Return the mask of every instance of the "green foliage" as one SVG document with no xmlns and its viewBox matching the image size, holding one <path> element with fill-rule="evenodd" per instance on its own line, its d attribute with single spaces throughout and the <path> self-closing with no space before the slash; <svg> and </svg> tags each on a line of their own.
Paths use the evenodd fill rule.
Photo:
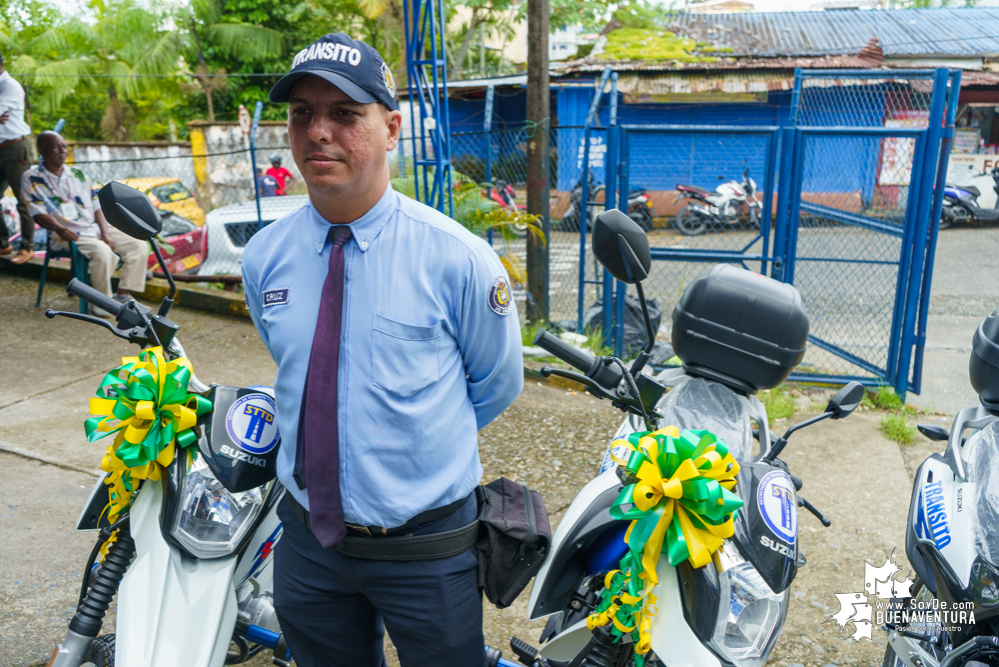
<svg viewBox="0 0 999 667">
<path fill-rule="evenodd" d="M 522 343 L 525 346 L 533 346 L 533 342 L 535 337 L 540 330 L 546 328 L 546 323 L 542 321 L 528 322 L 523 320 L 519 323 L 521 327 Z"/>
<path fill-rule="evenodd" d="M 901 400 L 895 392 L 894 388 L 884 385 L 878 387 L 876 391 L 871 396 L 871 401 L 874 407 L 884 410 L 899 410 L 903 408 L 903 404 Z"/>
<path fill-rule="evenodd" d="M 661 29 L 635 28 L 628 27 L 615 30 L 608 35 L 607 43 L 600 58 L 615 61 L 640 60 L 669 60 L 683 62 L 714 62 L 718 60 L 716 57 L 697 55 L 696 50 L 709 46 L 689 39 L 678 37 L 672 33 Z"/>
<path fill-rule="evenodd" d="M 587 349 L 595 356 L 612 356 L 612 349 L 605 344 L 605 340 L 600 327 L 594 327 L 584 330 L 588 340 L 582 346 Z"/>
<path fill-rule="evenodd" d="M 914 442 L 916 429 L 907 422 L 905 415 L 901 414 L 890 414 L 882 416 L 879 420 L 879 424 L 886 437 L 900 444 L 906 445 Z"/>
<path fill-rule="evenodd" d="M 770 423 L 774 423 L 777 419 L 786 419 L 790 417 L 794 414 L 796 406 L 794 397 L 789 394 L 785 385 L 779 385 L 778 387 L 760 392 L 757 396 L 764 406 Z"/>
</svg>

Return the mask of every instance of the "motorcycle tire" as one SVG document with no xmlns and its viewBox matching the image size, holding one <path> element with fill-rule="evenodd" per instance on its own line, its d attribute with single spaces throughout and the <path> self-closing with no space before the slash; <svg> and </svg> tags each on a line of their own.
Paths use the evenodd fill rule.
<svg viewBox="0 0 999 667">
<path fill-rule="evenodd" d="M 691 210 L 688 204 L 676 215 L 675 224 L 677 229 L 686 235 L 695 236 L 703 234 L 707 229 L 707 221 L 701 216 Z"/>
<path fill-rule="evenodd" d="M 653 218 L 647 209 L 637 209 L 635 210 L 629 211 L 629 217 L 645 231 L 648 232 L 652 230 L 654 225 Z"/>
<path fill-rule="evenodd" d="M 952 221 L 949 216 L 945 215 L 941 215 L 939 223 L 939 229 L 942 230 L 950 228 Z"/>
<path fill-rule="evenodd" d="M 525 238 L 528 233 L 528 225 L 524 224 L 514 224 L 510 226 L 514 234 L 517 238 Z"/>
<path fill-rule="evenodd" d="M 100 635 L 91 643 L 90 652 L 90 662 L 94 663 L 95 667 L 114 667 L 115 663 L 115 634 Z"/>
<path fill-rule="evenodd" d="M 882 667 L 905 667 L 906 663 L 899 658 L 891 646 L 889 644 L 886 648 L 882 663 Z M 914 600 L 924 585 L 920 577 L 916 576 L 910 591 L 912 597 L 909 601 Z M 924 647 L 929 647 L 929 644 L 925 644 Z"/>
</svg>

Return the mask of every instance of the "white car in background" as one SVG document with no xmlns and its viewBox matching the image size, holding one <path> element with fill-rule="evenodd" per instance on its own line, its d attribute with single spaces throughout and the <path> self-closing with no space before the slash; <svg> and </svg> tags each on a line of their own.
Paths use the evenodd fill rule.
<svg viewBox="0 0 999 667">
<path fill-rule="evenodd" d="M 260 199 L 260 217 L 259 222 L 256 201 L 252 200 L 229 205 L 211 210 L 206 216 L 205 229 L 205 260 L 197 271 L 197 275 L 241 275 L 241 262 L 243 250 L 247 242 L 259 228 L 260 224 L 266 225 L 299 209 L 309 201 L 308 195 L 288 195 L 290 196 L 265 197 Z"/>
</svg>

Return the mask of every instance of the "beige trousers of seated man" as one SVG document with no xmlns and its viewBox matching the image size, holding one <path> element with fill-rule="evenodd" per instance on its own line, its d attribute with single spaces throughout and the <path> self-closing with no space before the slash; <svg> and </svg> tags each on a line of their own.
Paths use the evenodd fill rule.
<svg viewBox="0 0 999 667">
<path fill-rule="evenodd" d="M 109 225 L 111 237 L 116 246 L 114 251 L 99 238 L 81 236 L 76 242 L 78 250 L 89 259 L 90 285 L 111 297 L 111 278 L 120 257 L 122 262 L 118 290 L 138 293 L 144 292 L 149 251 L 147 242 L 130 237 Z"/>
</svg>

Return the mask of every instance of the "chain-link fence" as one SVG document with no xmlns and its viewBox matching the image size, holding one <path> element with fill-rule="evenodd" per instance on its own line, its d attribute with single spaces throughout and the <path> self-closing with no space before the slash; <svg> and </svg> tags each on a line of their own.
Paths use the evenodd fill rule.
<svg viewBox="0 0 999 667">
<path fill-rule="evenodd" d="M 905 238 L 914 231 L 920 197 L 927 202 L 933 183 L 920 184 L 920 167 L 927 159 L 936 164 L 936 146 L 917 162 L 916 148 L 926 149 L 934 80 L 925 78 L 873 79 L 841 76 L 837 79 L 803 78 L 796 120 L 797 127 L 857 128 L 857 132 L 813 133 L 803 129 L 798 163 L 797 224 L 793 239 L 793 264 L 789 278 L 801 293 L 813 336 L 800 370 L 810 373 L 894 377 L 898 364 L 908 266 Z M 878 134 L 862 134 L 872 127 L 881 130 Z"/>
</svg>

